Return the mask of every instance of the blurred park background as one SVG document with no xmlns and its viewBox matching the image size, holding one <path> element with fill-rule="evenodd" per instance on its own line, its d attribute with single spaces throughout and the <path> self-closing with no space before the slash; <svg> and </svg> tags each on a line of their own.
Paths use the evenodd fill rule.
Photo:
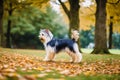
<svg viewBox="0 0 120 80">
<path fill-rule="evenodd" d="M 120 0 L 0 0 L 0 80 L 120 80 Z M 40 29 L 49 29 L 53 34 L 55 38 L 70 38 L 71 30 L 78 30 L 80 34 L 79 36 L 80 38 L 77 42 L 79 46 L 80 52 L 85 53 L 93 53 L 91 54 L 82 54 L 83 58 L 79 64 L 69 63 L 70 57 L 62 52 L 56 56 L 53 62 L 47 62 L 43 61 L 45 54 L 44 46 L 40 41 L 38 37 Z M 112 55 L 105 55 L 110 54 Z"/>
<path fill-rule="evenodd" d="M 1 47 L 10 48 L 15 48 L 20 49 L 18 48 L 25 49 L 44 49 L 43 45 L 40 41 L 38 37 L 39 33 L 39 30 L 45 28 L 50 29 L 56 38 L 69 38 L 70 30 L 75 29 L 79 30 L 80 35 L 80 39 L 78 43 L 80 44 L 80 49 L 83 48 L 87 48 L 94 49 L 94 53 L 98 53 L 102 51 L 104 52 L 102 53 L 109 53 L 108 50 L 111 49 L 120 49 L 120 0 L 0 0 L 0 45 Z"/>
</svg>

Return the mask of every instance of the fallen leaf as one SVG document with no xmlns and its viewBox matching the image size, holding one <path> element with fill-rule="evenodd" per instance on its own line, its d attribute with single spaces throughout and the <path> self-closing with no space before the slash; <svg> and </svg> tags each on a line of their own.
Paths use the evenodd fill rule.
<svg viewBox="0 0 120 80">
<path fill-rule="evenodd" d="M 0 80 L 6 80 L 5 76 L 4 76 L 0 74 Z"/>
<path fill-rule="evenodd" d="M 60 74 L 69 75 L 70 74 L 70 70 L 66 70 L 68 69 L 65 70 L 60 72 Z"/>
<path fill-rule="evenodd" d="M 14 69 L 10 69 L 9 68 L 1 70 L 4 72 L 9 72 L 7 73 L 11 72 L 15 72 L 15 70 Z"/>
<path fill-rule="evenodd" d="M 48 78 L 45 80 L 66 80 L 63 78 L 58 78 L 60 79 L 52 78 Z"/>
<path fill-rule="evenodd" d="M 26 78 L 28 80 L 36 80 L 36 78 L 34 76 L 30 75 L 25 75 L 24 78 Z"/>
</svg>

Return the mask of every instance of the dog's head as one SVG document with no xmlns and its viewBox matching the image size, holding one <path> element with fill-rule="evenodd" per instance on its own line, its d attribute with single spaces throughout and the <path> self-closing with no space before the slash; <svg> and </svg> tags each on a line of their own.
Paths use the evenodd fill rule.
<svg viewBox="0 0 120 80">
<path fill-rule="evenodd" d="M 51 30 L 45 29 L 41 29 L 39 35 L 39 39 L 40 39 L 42 43 L 46 43 L 50 41 L 53 37 L 53 34 L 49 31 Z"/>
</svg>

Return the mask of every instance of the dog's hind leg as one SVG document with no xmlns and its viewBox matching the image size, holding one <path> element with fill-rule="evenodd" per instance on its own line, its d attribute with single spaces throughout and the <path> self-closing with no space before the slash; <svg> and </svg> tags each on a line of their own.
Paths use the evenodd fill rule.
<svg viewBox="0 0 120 80">
<path fill-rule="evenodd" d="M 70 62 L 74 62 L 75 58 L 75 54 L 74 56 L 73 52 L 71 52 L 69 48 L 65 48 L 65 50 L 67 53 L 71 58 Z"/>
<path fill-rule="evenodd" d="M 74 62 L 75 61 L 75 57 L 74 53 L 71 52 L 70 55 L 72 59 L 71 62 Z"/>
<path fill-rule="evenodd" d="M 75 44 L 74 45 L 75 54 L 74 52 L 75 56 L 75 61 L 73 62 L 77 63 L 81 62 L 82 58 L 82 55 L 79 51 L 78 46 L 79 45 Z"/>
<path fill-rule="evenodd" d="M 70 62 L 74 62 L 75 58 L 75 57 L 72 52 L 71 54 L 70 52 L 68 53 L 67 51 L 68 54 L 71 58 Z"/>
<path fill-rule="evenodd" d="M 75 53 L 75 58 L 74 63 L 78 63 L 81 62 L 82 58 L 82 57 L 81 53 Z"/>
</svg>

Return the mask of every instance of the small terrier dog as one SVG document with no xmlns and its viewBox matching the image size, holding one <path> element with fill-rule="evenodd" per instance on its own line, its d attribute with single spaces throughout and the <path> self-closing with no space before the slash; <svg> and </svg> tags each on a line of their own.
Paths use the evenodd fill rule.
<svg viewBox="0 0 120 80">
<path fill-rule="evenodd" d="M 77 30 L 72 31 L 72 33 L 71 38 L 73 39 L 57 39 L 53 38 L 53 35 L 50 30 L 46 29 L 41 29 L 39 34 L 39 38 L 42 43 L 43 43 L 46 51 L 46 55 L 44 59 L 44 61 L 52 61 L 54 58 L 55 54 L 62 50 L 64 50 L 68 53 L 69 57 L 70 55 L 72 59 L 71 62 L 77 63 L 81 62 L 82 58 L 82 54 L 79 52 L 78 45 L 76 42 L 78 40 L 79 36 L 79 34 Z"/>
</svg>

